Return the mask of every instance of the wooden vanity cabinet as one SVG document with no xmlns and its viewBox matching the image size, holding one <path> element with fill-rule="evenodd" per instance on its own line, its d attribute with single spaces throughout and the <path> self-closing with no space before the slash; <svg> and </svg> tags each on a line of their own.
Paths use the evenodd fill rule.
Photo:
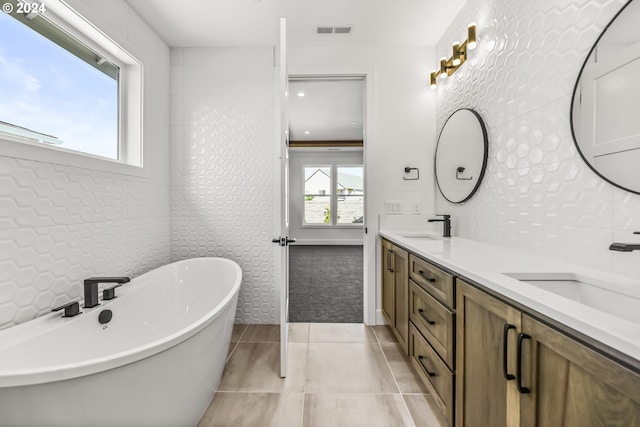
<svg viewBox="0 0 640 427">
<path fill-rule="evenodd" d="M 457 285 L 456 390 L 456 427 L 516 427 L 640 427 L 640 375 L 622 366 L 562 333 L 528 316 L 517 309 L 458 279 Z"/>
<path fill-rule="evenodd" d="M 505 377 L 505 356 L 507 375 L 511 378 L 515 373 L 516 354 L 512 349 L 516 348 L 517 332 L 521 330 L 521 315 L 519 311 L 458 279 L 457 283 L 456 336 L 456 408 L 455 423 L 457 427 L 514 427 L 518 425 L 519 411 L 519 399 L 515 382 Z M 505 337 L 507 341 L 507 355 L 503 352 Z"/>
<path fill-rule="evenodd" d="M 411 363 L 448 423 L 452 426 L 454 421 L 454 398 L 455 322 L 454 308 L 455 280 L 452 275 L 433 264 L 410 253 L 409 258 L 409 354 Z"/>
<path fill-rule="evenodd" d="M 429 262 L 410 253 L 409 262 L 410 278 L 417 284 L 445 306 L 455 309 L 455 300 L 454 296 L 455 292 L 454 281 L 454 277 L 450 274 L 435 266 Z"/>
<path fill-rule="evenodd" d="M 528 389 L 528 393 L 520 394 L 520 427 L 605 427 L 640 427 L 640 375 L 620 365 L 573 339 L 528 316 L 523 314 L 522 330 L 519 341 L 522 355 L 522 388 Z"/>
<path fill-rule="evenodd" d="M 387 323 L 391 328 L 403 349 L 406 355 L 408 352 L 408 346 L 409 326 L 408 299 L 409 295 L 408 288 L 408 269 L 409 263 L 408 252 L 398 247 L 383 238 L 382 243 L 382 313 Z"/>
</svg>

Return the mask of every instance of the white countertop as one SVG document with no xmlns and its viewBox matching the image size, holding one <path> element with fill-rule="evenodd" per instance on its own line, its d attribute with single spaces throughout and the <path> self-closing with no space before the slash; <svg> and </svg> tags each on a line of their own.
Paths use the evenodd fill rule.
<svg viewBox="0 0 640 427">
<path fill-rule="evenodd" d="M 445 238 L 434 234 L 435 239 L 419 239 L 402 237 L 411 234 L 431 234 L 426 232 L 380 230 L 380 235 L 413 253 L 451 270 L 528 308 L 561 323 L 635 359 L 640 362 L 640 323 L 620 318 L 542 289 L 538 287 L 505 275 L 502 273 L 571 273 L 588 277 L 603 283 L 614 283 L 616 293 L 637 299 L 640 312 L 640 280 L 608 273 L 554 260 L 526 252 L 457 237 Z"/>
</svg>

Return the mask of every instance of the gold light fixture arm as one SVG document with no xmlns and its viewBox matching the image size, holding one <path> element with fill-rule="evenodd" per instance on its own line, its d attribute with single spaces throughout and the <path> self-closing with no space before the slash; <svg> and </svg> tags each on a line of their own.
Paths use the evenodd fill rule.
<svg viewBox="0 0 640 427">
<path fill-rule="evenodd" d="M 468 26 L 468 38 L 461 44 L 455 42 L 452 47 L 452 56 L 449 58 L 443 57 L 440 61 L 440 68 L 430 73 L 430 87 L 435 88 L 437 84 L 437 79 L 438 77 L 442 79 L 454 74 L 457 69 L 467 60 L 469 50 L 475 49 L 477 45 L 477 36 L 475 23 Z"/>
</svg>

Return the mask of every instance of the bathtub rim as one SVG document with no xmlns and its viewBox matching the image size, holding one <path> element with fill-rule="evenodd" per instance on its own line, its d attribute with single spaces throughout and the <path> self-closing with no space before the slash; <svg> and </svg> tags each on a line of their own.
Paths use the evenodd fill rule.
<svg viewBox="0 0 640 427">
<path fill-rule="evenodd" d="M 0 371 L 0 388 L 35 385 L 39 384 L 72 379 L 102 372 L 145 359 L 175 346 L 192 337 L 204 329 L 222 314 L 229 306 L 238 293 L 242 280 L 242 271 L 239 265 L 232 260 L 221 257 L 197 257 L 173 262 L 149 271 L 133 279 L 132 282 L 145 279 L 144 277 L 164 268 L 169 268 L 205 260 L 214 260 L 230 265 L 236 272 L 235 280 L 228 294 L 219 302 L 204 316 L 197 321 L 171 334 L 149 343 L 106 356 L 89 359 L 80 363 L 52 365 L 39 369 L 28 369 L 8 371 Z M 67 323 L 81 319 L 71 318 L 62 318 L 59 313 L 51 313 L 0 332 L 0 339 L 4 331 L 10 331 L 9 336 L 19 336 L 22 331 L 32 329 L 36 332 L 26 339 L 19 339 L 8 345 L 3 346 L 0 350 L 0 356 L 2 348 L 6 349 L 25 341 L 35 338 L 39 335 L 55 328 L 64 327 Z M 98 307 L 85 310 L 87 314 L 105 309 L 113 301 L 108 301 Z M 138 292 L 143 288 L 131 288 L 130 292 Z"/>
</svg>

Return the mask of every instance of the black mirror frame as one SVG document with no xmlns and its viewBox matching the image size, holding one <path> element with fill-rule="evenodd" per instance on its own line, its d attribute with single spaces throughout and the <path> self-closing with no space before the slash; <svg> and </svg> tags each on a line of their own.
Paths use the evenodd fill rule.
<svg viewBox="0 0 640 427">
<path fill-rule="evenodd" d="M 438 137 L 438 140 L 434 157 L 434 173 L 437 186 L 440 193 L 443 197 L 446 200 L 450 203 L 459 204 L 468 201 L 477 191 L 482 181 L 487 167 L 488 155 L 488 136 L 485 124 L 481 116 L 474 110 L 470 108 L 461 108 L 451 113 L 442 127 Z M 474 114 L 478 121 L 482 130 L 484 147 L 482 167 L 476 184 L 472 190 L 466 198 L 460 201 L 452 201 L 446 197 L 440 186 L 437 175 L 437 163 L 436 161 L 442 133 L 452 116 L 462 110 L 467 110 Z"/>
<path fill-rule="evenodd" d="M 574 129 L 573 114 L 573 107 L 581 77 L 589 59 L 594 51 L 599 42 L 609 28 L 624 11 L 633 0 L 628 0 L 609 22 L 602 31 L 589 51 L 579 71 L 573 91 L 569 108 L 569 115 L 571 132 L 574 144 L 580 156 L 586 165 L 599 177 L 610 184 L 620 189 L 636 194 L 640 195 L 640 192 L 627 188 L 622 185 L 615 182 L 601 174 L 587 159 L 580 148 Z"/>
</svg>

